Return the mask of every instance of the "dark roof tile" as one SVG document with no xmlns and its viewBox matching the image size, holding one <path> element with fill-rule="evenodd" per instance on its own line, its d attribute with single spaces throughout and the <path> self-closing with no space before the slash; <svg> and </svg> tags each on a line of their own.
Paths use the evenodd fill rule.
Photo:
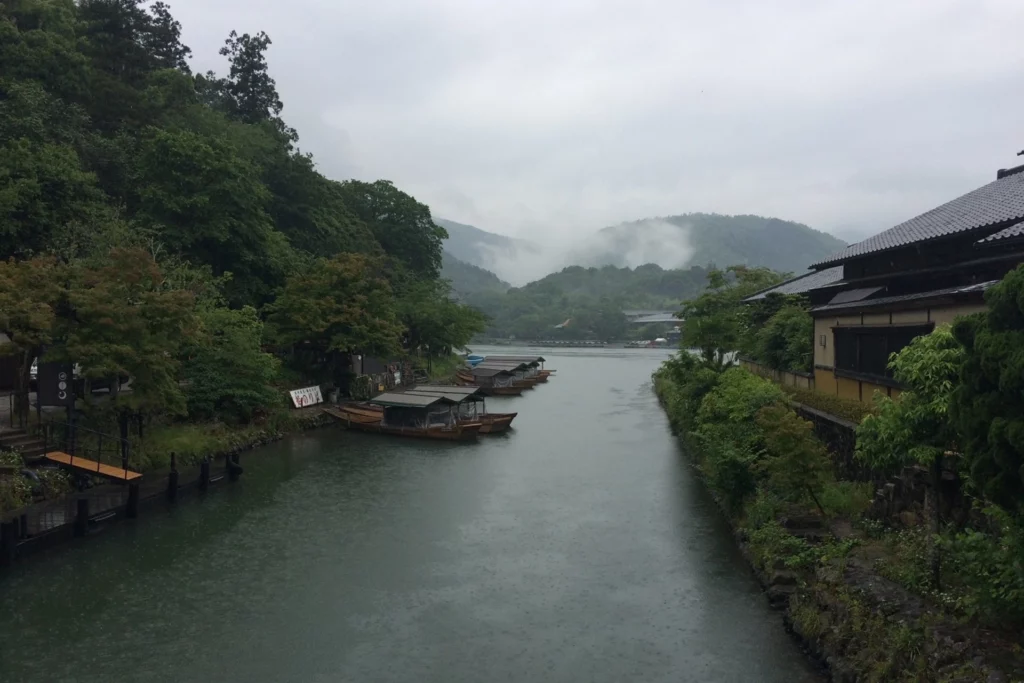
<svg viewBox="0 0 1024 683">
<path fill-rule="evenodd" d="M 811 309 L 812 314 L 816 314 L 845 309 L 853 308 L 859 310 L 864 308 L 908 302 L 943 296 L 983 292 L 998 281 L 995 280 L 971 285 L 953 287 L 942 289 L 880 298 L 863 301 L 829 304 L 816 307 Z"/>
<path fill-rule="evenodd" d="M 842 279 L 844 269 L 840 266 L 818 271 L 812 271 L 798 277 L 793 278 L 773 287 L 766 289 L 747 297 L 744 301 L 753 301 L 765 298 L 767 295 L 776 293 L 786 295 L 799 294 L 830 285 Z"/>
<path fill-rule="evenodd" d="M 849 246 L 812 266 L 817 267 L 836 264 L 856 257 L 889 250 L 915 243 L 1000 224 L 1011 220 L 1024 219 L 1024 173 L 1018 173 L 997 180 L 867 239 Z"/>
</svg>

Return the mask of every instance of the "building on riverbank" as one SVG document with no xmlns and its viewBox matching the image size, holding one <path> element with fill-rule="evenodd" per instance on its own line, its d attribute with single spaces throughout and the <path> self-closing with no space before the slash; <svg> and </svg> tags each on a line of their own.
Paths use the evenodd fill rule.
<svg viewBox="0 0 1024 683">
<path fill-rule="evenodd" d="M 773 293 L 806 295 L 810 301 L 814 325 L 813 390 L 849 399 L 870 402 L 876 390 L 895 397 L 900 389 L 887 366 L 889 355 L 904 348 L 914 337 L 931 332 L 937 324 L 950 323 L 958 316 L 984 310 L 984 291 L 1024 260 L 1024 166 L 999 171 L 995 181 L 847 248 L 811 266 L 811 272 L 749 297 L 747 301 L 759 299 Z"/>
</svg>

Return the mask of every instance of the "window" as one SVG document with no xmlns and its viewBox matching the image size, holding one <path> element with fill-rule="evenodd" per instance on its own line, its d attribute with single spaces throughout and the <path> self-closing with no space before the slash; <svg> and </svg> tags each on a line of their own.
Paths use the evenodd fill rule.
<svg viewBox="0 0 1024 683">
<path fill-rule="evenodd" d="M 890 355 L 901 350 L 918 336 L 930 333 L 935 325 L 923 325 L 888 327 L 839 327 L 833 328 L 835 344 L 835 368 L 838 374 L 847 373 L 891 380 L 892 376 L 891 370 L 887 366 Z"/>
</svg>

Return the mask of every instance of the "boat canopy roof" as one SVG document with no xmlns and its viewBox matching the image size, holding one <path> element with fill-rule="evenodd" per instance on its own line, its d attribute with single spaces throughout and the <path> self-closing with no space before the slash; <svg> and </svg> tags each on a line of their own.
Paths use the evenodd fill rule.
<svg viewBox="0 0 1024 683">
<path fill-rule="evenodd" d="M 501 362 L 506 361 L 526 362 L 531 364 L 538 363 L 542 363 L 546 362 L 546 358 L 539 356 L 511 356 L 489 355 L 484 357 L 484 362 L 497 361 Z"/>
<path fill-rule="evenodd" d="M 480 388 L 473 386 L 451 385 L 440 385 L 422 384 L 408 389 L 409 392 L 442 393 L 449 393 L 472 394 L 480 392 Z"/>
<path fill-rule="evenodd" d="M 457 404 L 458 402 L 449 398 L 440 395 L 409 393 L 387 392 L 369 400 L 369 403 L 389 407 L 422 408 L 428 408 L 436 404 L 451 405 Z"/>
<path fill-rule="evenodd" d="M 483 367 L 479 365 L 472 369 L 473 376 L 488 377 L 492 377 L 498 375 L 512 375 L 512 372 L 508 366 L 496 367 L 487 366 Z"/>
<path fill-rule="evenodd" d="M 403 393 L 421 396 L 442 396 L 458 404 L 466 402 L 478 402 L 484 400 L 483 396 L 479 394 L 479 387 L 465 387 L 465 388 L 474 390 L 469 392 L 455 391 L 449 391 L 457 387 L 418 387 Z"/>
<path fill-rule="evenodd" d="M 474 369 L 481 368 L 498 368 L 514 370 L 524 370 L 530 367 L 532 363 L 516 361 L 488 361 L 486 360 L 476 365 Z"/>
</svg>

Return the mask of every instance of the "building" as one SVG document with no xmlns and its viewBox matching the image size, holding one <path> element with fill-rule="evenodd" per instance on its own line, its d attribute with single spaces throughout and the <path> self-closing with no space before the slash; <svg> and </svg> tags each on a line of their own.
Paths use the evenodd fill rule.
<svg viewBox="0 0 1024 683">
<path fill-rule="evenodd" d="M 809 298 L 814 319 L 814 390 L 860 401 L 871 401 L 876 390 L 895 397 L 900 391 L 887 366 L 889 355 L 904 348 L 914 337 L 931 332 L 936 325 L 952 322 L 957 316 L 984 310 L 984 291 L 1024 260 L 1024 166 L 1000 171 L 993 182 L 847 248 L 811 266 L 812 272 L 751 296 L 750 301 L 773 293 L 804 294 Z"/>
</svg>

